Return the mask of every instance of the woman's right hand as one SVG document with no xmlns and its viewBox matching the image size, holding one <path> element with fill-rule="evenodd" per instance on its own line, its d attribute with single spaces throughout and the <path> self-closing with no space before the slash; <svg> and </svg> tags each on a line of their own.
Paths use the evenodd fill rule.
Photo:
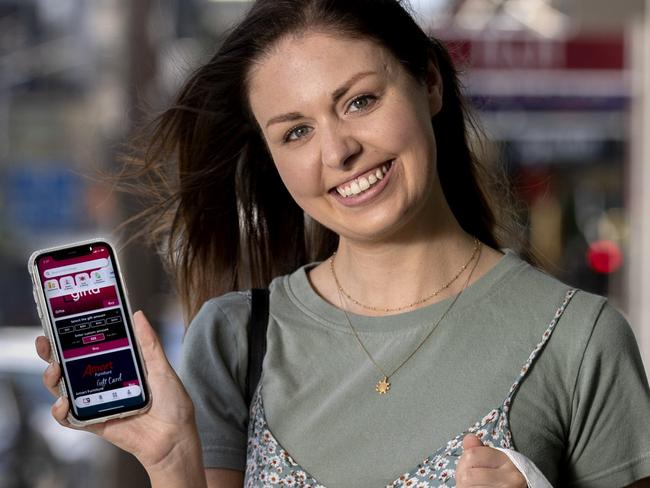
<svg viewBox="0 0 650 488">
<path fill-rule="evenodd" d="M 95 433 L 120 448 L 134 455 L 145 468 L 149 474 L 155 486 L 173 486 L 174 479 L 195 480 L 190 486 L 205 486 L 199 437 L 195 425 L 193 404 L 185 389 L 164 355 L 163 349 L 154 331 L 142 312 L 136 312 L 134 316 L 135 331 L 147 370 L 147 377 L 152 393 L 151 408 L 145 413 L 87 426 L 80 429 Z M 69 409 L 68 399 L 59 396 L 58 382 L 61 376 L 60 364 L 52 361 L 43 375 L 43 382 L 53 395 L 59 397 L 52 407 L 52 415 L 63 426 L 74 428 L 66 419 Z M 37 354 L 46 361 L 50 361 L 51 353 L 49 341 L 42 335 L 36 339 Z M 160 483 L 154 483 L 155 478 L 161 479 Z"/>
</svg>

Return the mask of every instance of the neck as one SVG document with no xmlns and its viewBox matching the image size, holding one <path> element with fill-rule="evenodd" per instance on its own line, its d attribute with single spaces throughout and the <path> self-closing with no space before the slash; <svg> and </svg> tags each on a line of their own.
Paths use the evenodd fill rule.
<svg viewBox="0 0 650 488">
<path fill-rule="evenodd" d="M 368 315 L 378 315 L 399 309 L 405 311 L 442 300 L 460 291 L 467 279 L 472 263 L 449 286 L 423 302 L 424 298 L 428 297 L 452 280 L 471 257 L 476 245 L 474 238 L 463 231 L 450 210 L 438 213 L 436 218 L 430 215 L 428 221 L 436 225 L 406 225 L 398 235 L 380 242 L 360 242 L 341 237 L 333 265 L 340 285 L 357 303 L 344 297 L 342 304 L 337 290 L 332 302 L 351 311 Z M 369 306 L 378 310 L 367 309 L 360 304 Z"/>
<path fill-rule="evenodd" d="M 356 301 L 371 308 L 361 306 L 340 293 L 331 271 L 329 262 L 325 262 L 310 271 L 309 278 L 314 289 L 326 300 L 335 306 L 357 314 L 374 316 L 395 314 L 396 310 L 407 311 L 448 298 L 460 292 L 466 284 L 470 285 L 497 263 L 501 256 L 499 251 L 483 246 L 473 262 L 446 288 L 428 299 L 423 300 L 451 281 L 470 258 L 475 248 L 474 236 L 469 235 L 463 230 L 439 190 L 439 200 L 423 207 L 417 218 L 405 223 L 394 234 L 371 240 L 361 240 L 340 236 L 338 249 L 333 264 L 340 286 Z M 467 280 L 472 269 L 471 280 Z"/>
</svg>

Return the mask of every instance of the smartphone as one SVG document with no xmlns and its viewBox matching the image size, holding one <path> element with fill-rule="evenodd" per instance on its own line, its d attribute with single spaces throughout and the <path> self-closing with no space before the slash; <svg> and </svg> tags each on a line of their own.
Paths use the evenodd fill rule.
<svg viewBox="0 0 650 488">
<path fill-rule="evenodd" d="M 68 397 L 70 405 L 68 420 L 74 425 L 81 426 L 139 413 L 147 409 L 152 401 L 146 378 L 146 372 L 135 336 L 125 287 L 113 247 L 103 238 L 35 251 L 29 259 L 28 266 L 32 278 L 34 297 L 45 334 L 51 342 L 53 358 L 62 366 L 61 394 Z"/>
</svg>

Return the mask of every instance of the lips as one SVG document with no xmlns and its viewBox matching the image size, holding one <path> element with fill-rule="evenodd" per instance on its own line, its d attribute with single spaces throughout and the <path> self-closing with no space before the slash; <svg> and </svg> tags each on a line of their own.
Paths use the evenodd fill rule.
<svg viewBox="0 0 650 488">
<path fill-rule="evenodd" d="M 344 198 L 347 198 L 360 195 L 370 189 L 381 181 L 390 169 L 394 161 L 391 160 L 355 178 L 335 187 L 335 191 Z"/>
</svg>

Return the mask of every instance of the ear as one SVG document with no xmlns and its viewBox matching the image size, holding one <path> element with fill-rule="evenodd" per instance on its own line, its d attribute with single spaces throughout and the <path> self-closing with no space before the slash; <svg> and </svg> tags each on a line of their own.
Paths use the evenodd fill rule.
<svg viewBox="0 0 650 488">
<path fill-rule="evenodd" d="M 429 104 L 430 114 L 433 118 L 442 108 L 443 87 L 441 75 L 434 61 L 430 59 L 428 64 L 426 82 Z"/>
</svg>

